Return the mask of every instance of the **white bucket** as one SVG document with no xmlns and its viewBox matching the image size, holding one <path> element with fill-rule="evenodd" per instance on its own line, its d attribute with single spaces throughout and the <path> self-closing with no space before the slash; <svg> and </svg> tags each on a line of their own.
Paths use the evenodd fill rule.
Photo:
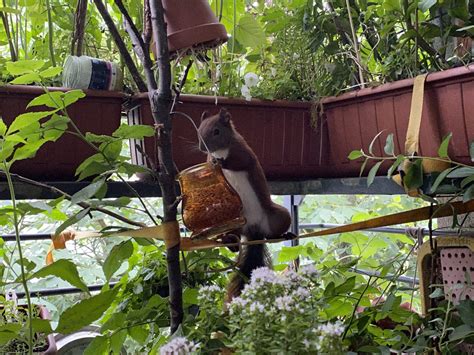
<svg viewBox="0 0 474 355">
<path fill-rule="evenodd" d="M 123 87 L 123 76 L 119 66 L 115 63 L 86 56 L 68 56 L 65 61 L 63 71 L 63 86 L 68 88 L 81 89 L 107 90 L 112 91 L 121 91 Z"/>
</svg>

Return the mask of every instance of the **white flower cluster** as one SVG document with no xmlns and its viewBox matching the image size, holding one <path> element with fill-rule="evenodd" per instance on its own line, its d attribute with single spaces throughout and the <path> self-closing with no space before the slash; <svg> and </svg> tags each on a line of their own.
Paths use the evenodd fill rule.
<svg viewBox="0 0 474 355">
<path fill-rule="evenodd" d="M 330 336 L 339 336 L 343 334 L 345 328 L 344 327 L 342 323 L 338 321 L 339 322 L 333 323 L 329 323 L 318 326 L 317 330 L 321 335 Z"/>
<path fill-rule="evenodd" d="M 254 73 L 250 72 L 246 74 L 245 73 L 244 80 L 245 84 L 241 86 L 241 92 L 242 96 L 244 96 L 247 101 L 250 101 L 252 97 L 251 94 L 251 88 L 257 86 L 257 85 L 259 81 L 259 77 Z"/>
<path fill-rule="evenodd" d="M 300 269 L 300 274 L 309 278 L 316 277 L 320 274 L 319 273 L 316 269 L 314 265 L 315 264 L 306 264 L 308 265 L 303 265 Z"/>
<path fill-rule="evenodd" d="M 189 340 L 184 337 L 176 337 L 166 344 L 160 348 L 160 355 L 182 355 L 191 354 L 197 352 L 199 348 L 199 345 Z"/>
<path fill-rule="evenodd" d="M 219 286 L 215 285 L 212 285 L 208 286 L 203 286 L 199 289 L 198 296 L 198 300 L 207 300 L 212 299 L 217 295 L 221 294 L 223 291 Z"/>
</svg>

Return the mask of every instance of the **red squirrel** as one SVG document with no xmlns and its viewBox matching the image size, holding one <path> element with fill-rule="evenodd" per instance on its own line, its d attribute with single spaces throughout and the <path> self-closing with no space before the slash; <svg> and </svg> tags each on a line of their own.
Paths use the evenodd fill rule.
<svg viewBox="0 0 474 355">
<path fill-rule="evenodd" d="M 221 165 L 224 175 L 229 183 L 240 196 L 243 206 L 243 214 L 247 223 L 239 230 L 231 233 L 242 236 L 247 240 L 259 240 L 277 238 L 286 234 L 291 222 L 291 216 L 285 208 L 272 202 L 264 173 L 256 155 L 241 135 L 237 132 L 231 119 L 231 114 L 224 108 L 216 115 L 209 117 L 207 111 L 202 114 L 199 134 L 205 144 L 200 140 L 199 149 L 206 153 L 209 149 L 208 160 L 217 160 Z M 256 268 L 264 266 L 271 266 L 271 257 L 265 244 L 245 246 L 237 266 L 240 271 L 233 275 L 227 290 L 227 301 L 239 295 L 245 284 L 245 278 L 249 279 L 252 271 Z"/>
</svg>

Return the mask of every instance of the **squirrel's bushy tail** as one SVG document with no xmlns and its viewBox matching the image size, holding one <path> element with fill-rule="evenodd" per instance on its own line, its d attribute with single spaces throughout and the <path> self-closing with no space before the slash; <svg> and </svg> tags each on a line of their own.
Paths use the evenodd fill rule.
<svg viewBox="0 0 474 355">
<path fill-rule="evenodd" d="M 242 290 L 249 279 L 253 270 L 259 267 L 265 266 L 270 267 L 272 266 L 272 260 L 270 252 L 265 244 L 260 244 L 256 245 L 248 245 L 243 247 L 242 251 L 242 255 L 240 255 L 237 265 L 238 270 L 233 274 L 227 289 L 227 302 L 230 302 L 235 297 L 239 296 Z M 262 238 L 252 238 L 251 240 L 264 239 Z"/>
</svg>

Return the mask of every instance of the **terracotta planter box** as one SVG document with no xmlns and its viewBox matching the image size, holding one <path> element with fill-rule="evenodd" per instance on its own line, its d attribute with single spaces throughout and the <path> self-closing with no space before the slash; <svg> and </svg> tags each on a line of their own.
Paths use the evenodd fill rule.
<svg viewBox="0 0 474 355">
<path fill-rule="evenodd" d="M 322 101 L 324 110 L 323 120 L 329 131 L 329 163 L 327 167 L 335 177 L 350 177 L 359 175 L 361 161 L 348 161 L 347 156 L 350 151 L 362 148 L 367 151 L 371 141 L 379 131 L 385 130 L 374 146 L 374 154 L 382 155 L 386 137 L 390 133 L 394 134 L 395 153 L 403 152 L 411 104 L 413 79 L 407 79 L 371 88 L 364 89 L 339 96 L 326 98 Z M 437 156 L 438 148 L 444 136 L 453 132 L 449 151 L 451 159 L 470 165 L 469 143 L 474 140 L 474 65 L 429 74 L 426 80 L 423 111 L 420 133 L 420 156 Z M 379 175 L 385 174 L 389 165 L 379 170 Z"/>
<path fill-rule="evenodd" d="M 74 174 L 77 167 L 85 159 L 96 152 L 74 135 L 65 133 L 58 141 L 46 143 L 38 152 L 34 158 L 16 162 L 12 167 L 12 172 L 34 179 L 45 181 L 62 181 L 75 180 Z M 86 96 L 68 108 L 68 113 L 72 119 L 83 133 L 90 132 L 97 134 L 110 134 L 120 125 L 121 107 L 124 97 L 123 93 L 89 90 L 85 90 Z M 16 116 L 27 111 L 26 107 L 31 100 L 44 92 L 41 87 L 8 85 L 0 88 L 0 115 L 8 126 Z M 69 89 L 59 88 L 50 88 L 51 91 L 66 91 Z M 35 107 L 30 110 L 40 111 L 48 109 L 43 107 Z"/>
<path fill-rule="evenodd" d="M 216 106 L 216 98 L 207 96 L 182 95 L 175 109 L 190 116 L 198 127 L 202 112 L 206 110 L 212 113 L 217 113 L 220 107 L 226 107 L 232 115 L 233 119 L 238 131 L 243 135 L 258 157 L 265 171 L 267 178 L 271 180 L 286 179 L 299 179 L 328 175 L 323 168 L 328 163 L 326 154 L 320 154 L 321 132 L 311 127 L 311 103 L 254 100 L 250 101 L 218 97 Z M 176 164 L 179 170 L 204 162 L 206 158 L 205 154 L 198 150 L 198 139 L 195 130 L 190 122 L 180 115 L 175 114 L 173 118 L 173 151 Z M 153 124 L 147 93 L 135 96 L 136 106 L 128 113 L 129 123 Z M 146 160 L 141 153 L 142 149 L 156 164 L 156 145 L 153 138 L 147 138 L 144 142 L 135 141 L 131 145 L 133 162 L 144 165 Z M 323 137 L 323 143 L 327 145 L 327 137 Z M 323 153 L 328 151 L 323 147 Z"/>
<path fill-rule="evenodd" d="M 411 102 L 413 78 L 392 83 L 348 93 L 337 97 L 329 97 L 322 100 L 322 114 L 316 128 L 311 125 L 311 103 L 295 102 L 233 99 L 218 97 L 183 95 L 175 109 L 190 115 L 198 126 L 202 111 L 217 112 L 220 107 L 226 107 L 232 115 L 237 128 L 258 156 L 269 180 L 297 180 L 321 178 L 358 177 L 362 161 L 350 161 L 347 157 L 350 151 L 363 148 L 365 151 L 378 132 L 385 130 L 374 147 L 374 153 L 381 156 L 387 134 L 394 133 L 395 152 L 403 152 Z M 470 164 L 469 144 L 474 138 L 474 65 L 431 74 L 427 77 L 420 139 L 421 155 L 436 156 L 439 145 L 446 134 L 453 133 L 450 150 L 451 159 Z M 204 161 L 206 156 L 197 150 L 197 136 L 191 124 L 180 115 L 174 115 L 173 122 L 174 159 L 180 170 Z M 153 124 L 147 93 L 135 96 L 135 106 L 128 114 L 130 123 Z M 145 164 L 142 150 L 156 163 L 156 148 L 154 140 L 149 138 L 142 142 L 136 141 L 131 144 L 133 162 Z M 379 170 L 379 175 L 385 175 L 389 164 Z"/>
</svg>

